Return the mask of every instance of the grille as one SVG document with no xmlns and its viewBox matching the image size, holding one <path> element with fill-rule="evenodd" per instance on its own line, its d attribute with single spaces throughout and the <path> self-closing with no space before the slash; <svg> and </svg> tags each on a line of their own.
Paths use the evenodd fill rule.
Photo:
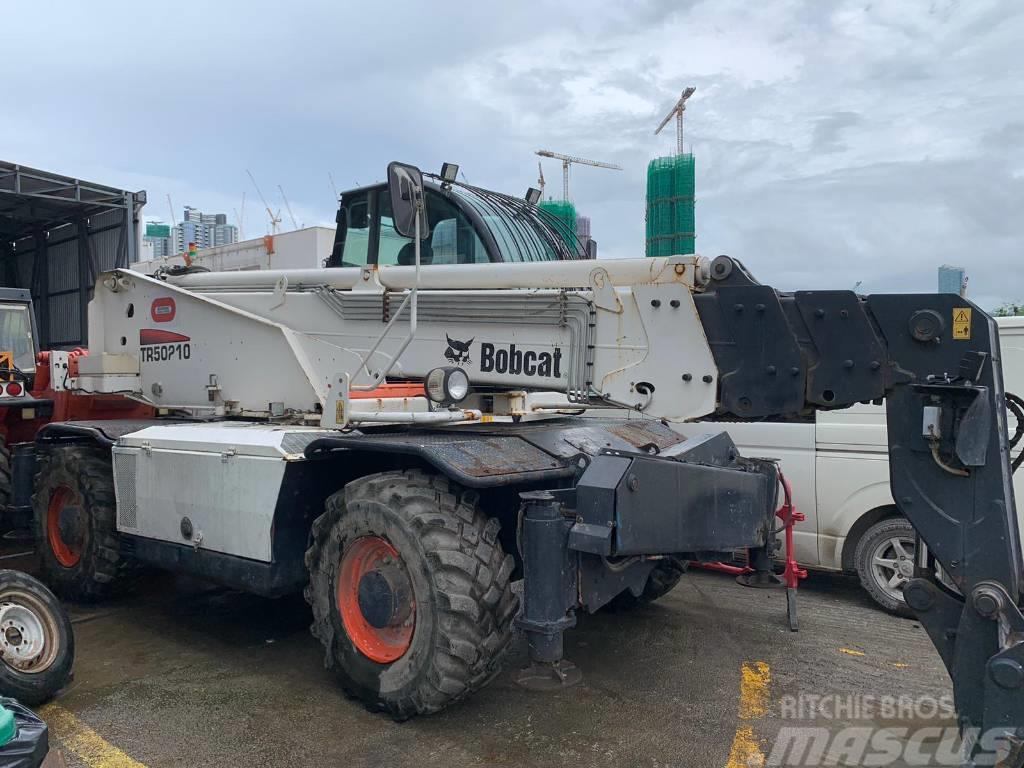
<svg viewBox="0 0 1024 768">
<path fill-rule="evenodd" d="M 115 489 L 115 495 L 117 507 L 117 526 L 119 530 L 130 529 L 137 529 L 136 465 L 138 456 L 134 450 L 120 450 L 114 449 L 113 454 Z"/>
</svg>

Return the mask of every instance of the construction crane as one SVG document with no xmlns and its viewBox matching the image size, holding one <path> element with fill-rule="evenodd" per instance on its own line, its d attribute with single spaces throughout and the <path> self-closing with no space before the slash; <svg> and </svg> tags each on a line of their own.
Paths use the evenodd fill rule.
<svg viewBox="0 0 1024 768">
<path fill-rule="evenodd" d="M 538 156 L 561 160 L 563 169 L 563 199 L 569 202 L 569 167 L 573 164 L 578 164 L 615 170 L 622 170 L 622 167 L 614 164 L 591 160 L 579 157 L 567 155 L 546 150 L 539 150 L 535 152 Z"/>
<path fill-rule="evenodd" d="M 251 171 L 247 170 L 246 171 L 255 188 L 264 206 L 270 220 L 271 230 L 271 235 L 276 235 L 278 231 L 278 227 L 281 222 L 280 213 L 280 208 L 275 215 L 270 207 L 260 189 Z"/>
<path fill-rule="evenodd" d="M 541 193 L 541 199 L 543 199 L 544 192 L 545 188 L 545 181 L 543 173 L 542 166 L 541 162 L 538 159 L 538 186 Z"/>
<path fill-rule="evenodd" d="M 288 211 L 290 219 L 293 225 L 293 229 L 298 230 L 299 226 L 295 218 L 291 208 L 288 200 L 281 185 L 278 185 L 278 188 L 287 211 Z"/>
<path fill-rule="evenodd" d="M 167 194 L 166 196 L 169 208 L 172 224 L 175 228 L 177 225 L 173 208 L 172 200 L 170 194 Z"/>
<path fill-rule="evenodd" d="M 245 240 L 244 231 L 245 200 L 246 195 L 245 191 L 243 191 L 241 205 L 241 209 L 233 209 L 238 227 L 240 240 Z"/>
<path fill-rule="evenodd" d="M 677 127 L 677 155 L 684 155 L 683 132 L 683 117 L 685 109 L 685 102 L 695 93 L 695 87 L 687 87 L 681 94 L 680 98 L 659 125 L 653 134 L 658 135 L 673 116 L 675 116 Z"/>
</svg>

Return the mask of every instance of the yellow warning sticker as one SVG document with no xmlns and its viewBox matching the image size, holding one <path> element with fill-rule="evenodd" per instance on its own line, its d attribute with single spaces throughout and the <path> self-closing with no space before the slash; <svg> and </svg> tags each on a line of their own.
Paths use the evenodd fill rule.
<svg viewBox="0 0 1024 768">
<path fill-rule="evenodd" d="M 339 398 L 336 402 L 335 408 L 336 414 L 336 424 L 345 424 L 345 405 L 344 400 Z"/>
<path fill-rule="evenodd" d="M 970 340 L 971 334 L 972 308 L 954 308 L 953 313 L 953 320 L 952 337 L 956 340 Z"/>
</svg>

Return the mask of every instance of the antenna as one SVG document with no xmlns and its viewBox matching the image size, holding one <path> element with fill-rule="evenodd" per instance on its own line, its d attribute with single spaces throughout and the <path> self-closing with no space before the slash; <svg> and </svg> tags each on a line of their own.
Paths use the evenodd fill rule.
<svg viewBox="0 0 1024 768">
<path fill-rule="evenodd" d="M 332 175 L 330 171 L 327 173 L 332 191 L 333 191 L 335 205 L 339 200 L 339 194 L 335 183 Z"/>
<path fill-rule="evenodd" d="M 264 205 L 270 220 L 271 228 L 271 234 L 274 235 L 278 233 L 278 226 L 281 221 L 279 208 L 276 215 L 270 208 L 257 183 L 252 173 L 247 169 L 246 171 Z"/>
<path fill-rule="evenodd" d="M 535 151 L 538 156 L 561 160 L 563 168 L 563 199 L 569 202 L 569 168 L 571 164 L 579 164 L 602 168 L 617 170 L 622 170 L 622 167 L 614 164 L 582 158 L 544 150 Z"/>
<path fill-rule="evenodd" d="M 290 218 L 293 225 L 293 229 L 297 230 L 299 227 L 297 223 L 291 208 L 288 200 L 281 185 L 278 185 L 278 188 L 287 210 Z"/>
<path fill-rule="evenodd" d="M 683 114 L 685 110 L 685 102 L 695 93 L 695 87 L 687 87 L 681 94 L 680 98 L 659 125 L 653 134 L 658 135 L 672 117 L 675 116 L 677 125 L 677 155 L 684 155 L 683 132 Z"/>
</svg>

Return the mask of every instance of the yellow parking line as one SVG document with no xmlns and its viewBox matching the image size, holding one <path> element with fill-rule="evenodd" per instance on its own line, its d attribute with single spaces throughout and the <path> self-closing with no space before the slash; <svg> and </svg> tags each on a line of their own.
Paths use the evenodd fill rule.
<svg viewBox="0 0 1024 768">
<path fill-rule="evenodd" d="M 753 726 L 745 722 L 762 717 L 767 713 L 769 705 L 769 688 L 771 680 L 770 666 L 764 662 L 744 662 L 741 668 L 740 695 L 738 714 L 740 721 L 731 746 L 726 768 L 759 768 L 765 764 L 765 757 L 755 736 Z"/>
<path fill-rule="evenodd" d="M 39 710 L 39 714 L 48 724 L 51 734 L 56 736 L 64 747 L 72 752 L 90 768 L 147 768 L 144 764 L 140 763 L 109 743 L 91 728 L 83 723 L 68 710 L 56 704 L 50 704 Z"/>
</svg>

